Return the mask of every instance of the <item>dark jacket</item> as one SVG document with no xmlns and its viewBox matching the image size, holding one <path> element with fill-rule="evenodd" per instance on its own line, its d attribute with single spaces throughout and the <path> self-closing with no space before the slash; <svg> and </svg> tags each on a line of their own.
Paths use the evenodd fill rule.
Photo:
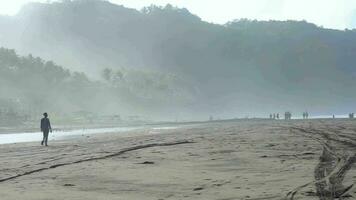
<svg viewBox="0 0 356 200">
<path fill-rule="evenodd" d="M 47 131 L 51 130 L 51 126 L 50 121 L 48 118 L 42 118 L 41 121 L 41 131 Z"/>
</svg>

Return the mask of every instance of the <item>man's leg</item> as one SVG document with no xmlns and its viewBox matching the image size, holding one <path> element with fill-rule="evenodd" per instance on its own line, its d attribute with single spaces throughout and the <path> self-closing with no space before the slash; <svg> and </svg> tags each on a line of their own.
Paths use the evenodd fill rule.
<svg viewBox="0 0 356 200">
<path fill-rule="evenodd" d="M 43 131 L 43 139 L 41 143 L 41 145 L 43 145 L 45 140 L 45 131 Z"/>
<path fill-rule="evenodd" d="M 45 133 L 45 146 L 47 146 L 48 137 L 49 133 L 49 130 L 46 130 Z"/>
</svg>

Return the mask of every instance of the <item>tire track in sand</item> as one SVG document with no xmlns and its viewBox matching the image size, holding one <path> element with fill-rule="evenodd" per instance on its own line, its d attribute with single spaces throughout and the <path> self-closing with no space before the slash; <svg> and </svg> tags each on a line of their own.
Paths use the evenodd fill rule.
<svg viewBox="0 0 356 200">
<path fill-rule="evenodd" d="M 293 200 L 296 194 L 306 187 L 312 184 L 315 184 L 316 190 L 316 194 L 320 200 L 331 200 L 335 198 L 339 198 L 346 194 L 353 186 L 344 187 L 342 183 L 347 173 L 351 168 L 356 161 L 356 153 L 354 153 L 350 156 L 343 154 L 337 154 L 336 147 L 344 146 L 344 148 L 355 147 L 356 145 L 351 138 L 340 137 L 337 134 L 331 135 L 325 131 L 308 128 L 309 129 L 298 127 L 292 127 L 289 129 L 303 133 L 303 135 L 317 141 L 322 145 L 323 149 L 322 154 L 320 157 L 318 165 L 315 168 L 314 173 L 315 181 L 310 182 L 296 188 L 288 193 L 285 199 Z M 330 146 L 331 142 L 334 142 L 338 144 L 337 146 Z M 321 136 L 323 139 L 314 136 L 314 135 Z M 330 130 L 330 127 L 327 128 Z"/>
</svg>

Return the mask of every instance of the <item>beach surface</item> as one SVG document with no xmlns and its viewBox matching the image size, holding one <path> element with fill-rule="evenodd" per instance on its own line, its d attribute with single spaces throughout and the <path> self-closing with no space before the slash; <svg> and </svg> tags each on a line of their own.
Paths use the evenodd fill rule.
<svg viewBox="0 0 356 200">
<path fill-rule="evenodd" d="M 356 187 L 351 187 L 356 181 L 356 121 L 348 120 L 314 120 L 275 121 L 271 120 L 246 120 L 226 122 L 214 122 L 181 127 L 177 129 L 155 129 L 135 130 L 124 133 L 110 133 L 89 135 L 68 140 L 50 142 L 48 147 L 41 146 L 39 142 L 0 145 L 0 199 L 9 200 L 60 200 L 64 199 L 79 200 L 120 200 L 175 200 L 182 199 L 221 200 L 248 199 L 252 200 L 265 199 L 323 199 L 348 198 L 352 199 L 356 197 Z"/>
</svg>

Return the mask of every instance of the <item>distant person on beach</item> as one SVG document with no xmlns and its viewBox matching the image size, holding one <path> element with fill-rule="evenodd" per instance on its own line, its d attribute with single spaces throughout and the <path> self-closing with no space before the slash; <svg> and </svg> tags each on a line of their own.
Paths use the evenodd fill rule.
<svg viewBox="0 0 356 200">
<path fill-rule="evenodd" d="M 285 112 L 285 120 L 291 120 L 292 114 L 289 112 Z"/>
<path fill-rule="evenodd" d="M 52 132 L 52 130 L 49 118 L 48 119 L 48 115 L 49 114 L 45 113 L 43 114 L 44 118 L 41 119 L 41 130 L 43 133 L 43 139 L 41 143 L 41 145 L 49 146 L 47 144 L 49 132 Z"/>
</svg>

